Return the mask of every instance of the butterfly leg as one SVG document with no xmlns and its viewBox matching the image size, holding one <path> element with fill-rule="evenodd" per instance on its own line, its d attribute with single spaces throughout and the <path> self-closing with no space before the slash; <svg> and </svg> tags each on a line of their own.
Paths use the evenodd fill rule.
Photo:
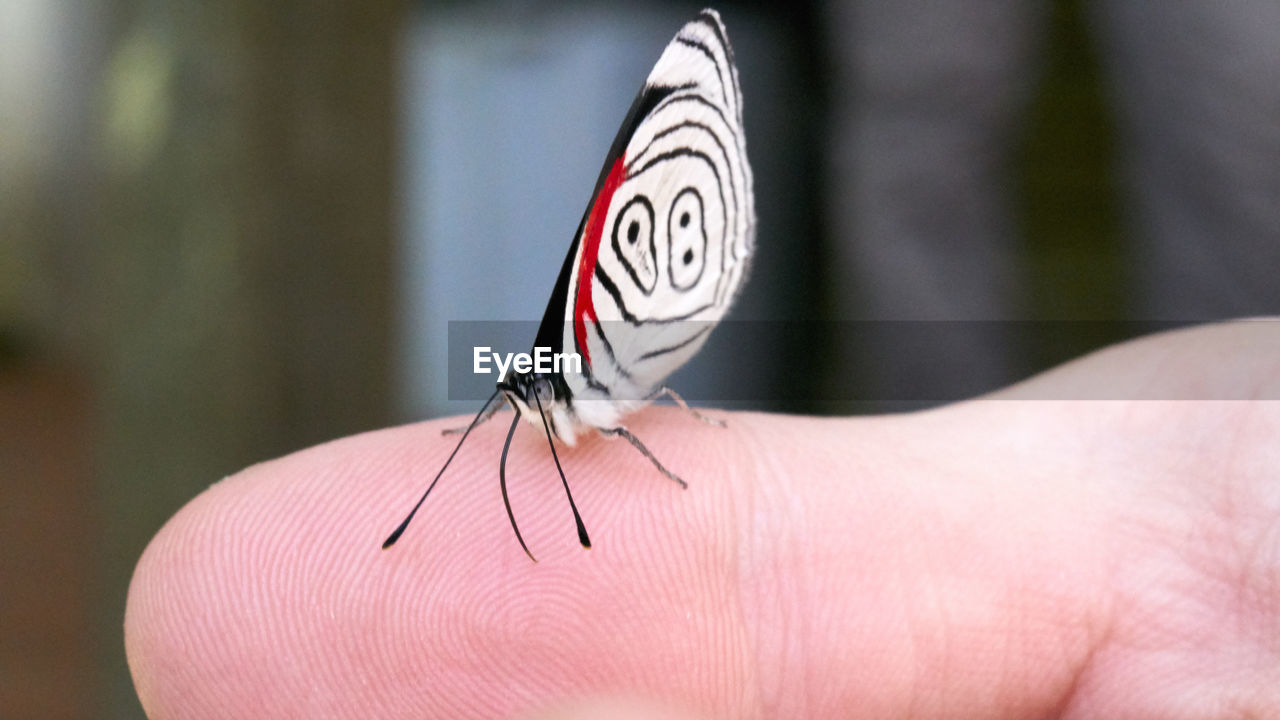
<svg viewBox="0 0 1280 720">
<path fill-rule="evenodd" d="M 684 399 L 671 388 L 664 385 L 646 398 L 646 401 L 653 401 L 658 399 L 665 395 L 669 397 L 681 408 L 689 413 L 695 418 L 706 424 L 716 427 L 726 427 L 726 423 L 722 420 L 705 416 L 689 406 Z"/>
<path fill-rule="evenodd" d="M 618 426 L 613 428 L 602 428 L 598 431 L 604 435 L 624 438 L 629 442 L 655 466 L 665 476 L 687 489 L 687 483 L 678 476 L 663 466 L 653 453 L 635 436 L 623 426 Z"/>
<path fill-rule="evenodd" d="M 462 433 L 487 421 L 499 410 L 503 407 L 506 401 L 506 397 L 500 393 L 496 393 L 493 397 L 490 398 L 481 412 L 469 425 L 443 429 L 441 435 L 454 435 Z"/>
</svg>

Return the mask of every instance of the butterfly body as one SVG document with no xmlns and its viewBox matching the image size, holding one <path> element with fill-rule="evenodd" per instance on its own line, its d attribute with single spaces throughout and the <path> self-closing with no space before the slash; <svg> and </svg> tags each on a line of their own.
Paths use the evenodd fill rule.
<svg viewBox="0 0 1280 720">
<path fill-rule="evenodd" d="M 682 28 L 667 46 L 634 101 L 612 145 L 556 281 L 534 341 L 535 350 L 579 356 L 581 363 L 555 372 L 508 371 L 466 432 L 490 417 L 505 403 L 516 411 L 503 452 L 500 473 L 505 502 L 505 458 L 514 429 L 521 417 L 545 431 L 559 469 L 553 437 L 572 447 L 582 433 L 592 431 L 627 439 L 662 472 L 683 485 L 621 422 L 663 392 L 684 403 L 662 383 L 697 352 L 729 308 L 747 274 L 755 236 L 753 186 L 742 127 L 742 101 L 732 51 L 718 13 L 706 9 Z M 383 546 L 395 542 L 422 500 Z M 574 506 L 581 541 L 590 544 Z M 524 544 L 507 502 L 507 510 L 522 548 Z"/>
</svg>

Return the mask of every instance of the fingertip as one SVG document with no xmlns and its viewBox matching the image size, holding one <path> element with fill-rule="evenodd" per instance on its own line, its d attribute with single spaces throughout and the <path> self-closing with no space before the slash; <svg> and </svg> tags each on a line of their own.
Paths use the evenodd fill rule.
<svg viewBox="0 0 1280 720">
<path fill-rule="evenodd" d="M 207 527 L 208 494 L 219 487 L 215 484 L 170 518 L 147 546 L 135 567 L 127 595 L 124 623 L 126 657 L 141 704 L 150 717 L 191 715 L 183 705 L 200 695 L 189 693 L 193 674 L 199 674 L 199 662 L 182 663 L 182 658 L 196 653 L 203 640 L 192 636 L 203 634 L 202 614 L 191 605 L 191 599 L 210 590 L 209 586 L 201 586 L 191 572 L 198 564 L 199 553 L 191 553 L 192 548 L 211 548 L 197 539 Z M 183 693 L 170 693 L 176 687 L 183 687 Z"/>
<path fill-rule="evenodd" d="M 389 506 L 390 494 L 377 483 L 384 475 L 400 472 L 384 438 L 366 436 L 331 443 L 249 468 L 211 486 L 180 509 L 154 536 L 136 564 L 128 593 L 124 622 L 125 652 L 139 698 L 149 717 L 267 717 L 310 693 L 316 681 L 338 688 L 349 681 L 325 677 L 343 672 L 336 657 L 355 666 L 344 671 L 360 674 L 359 665 L 381 649 L 351 641 L 338 620 L 375 607 L 387 572 L 404 565 L 399 559 L 377 563 L 376 539 L 367 537 L 369 528 L 376 527 L 378 507 Z"/>
<path fill-rule="evenodd" d="M 248 470 L 212 486 L 175 515 L 155 537 L 136 566 L 126 613 L 126 649 L 139 696 L 149 717 L 263 717 L 323 700 L 332 717 L 469 709 L 462 715 L 507 716 L 531 699 L 510 696 L 512 681 L 544 699 L 565 692 L 636 688 L 659 697 L 702 698 L 726 704 L 745 668 L 732 619 L 717 612 L 725 590 L 716 560 L 728 556 L 729 525 L 718 520 L 717 451 L 697 448 L 657 422 L 646 429 L 701 480 L 697 495 L 669 496 L 647 460 L 627 448 L 590 443 L 572 455 L 570 476 L 590 504 L 599 549 L 584 531 L 573 548 L 560 483 L 548 482 L 546 447 L 531 436 L 513 444 L 513 503 L 544 561 L 539 562 L 504 520 L 493 460 L 506 427 L 479 430 L 406 535 L 395 532 L 376 551 L 383 526 L 400 518 L 453 446 L 435 441 L 435 423 L 387 430 L 319 446 Z M 682 672 L 672 672 L 672 657 L 682 658 Z"/>
</svg>

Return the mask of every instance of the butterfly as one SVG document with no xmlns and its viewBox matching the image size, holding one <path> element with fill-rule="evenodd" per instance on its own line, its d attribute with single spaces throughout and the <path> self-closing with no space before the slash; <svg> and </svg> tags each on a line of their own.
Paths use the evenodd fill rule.
<svg viewBox="0 0 1280 720">
<path fill-rule="evenodd" d="M 502 451 L 499 472 L 503 502 L 517 540 L 530 559 L 536 561 L 520 533 L 508 498 L 505 469 L 510 442 L 521 418 L 544 430 L 576 523 L 580 544 L 589 548 L 591 543 L 559 461 L 554 438 L 571 447 L 583 431 L 624 438 L 669 479 L 688 487 L 621 423 L 623 417 L 664 395 L 706 422 L 721 424 L 696 414 L 663 381 L 696 353 L 730 307 L 748 272 L 755 236 L 753 177 L 747 160 L 742 118 L 742 99 L 732 50 L 718 12 L 708 9 L 683 26 L 663 52 L 631 106 L 614 141 L 556 281 L 533 345 L 554 354 L 577 353 L 582 362 L 548 372 L 508 370 L 469 426 L 444 432 L 463 436 L 418 502 L 382 546 L 395 544 L 472 431 L 509 403 L 515 411 Z"/>
</svg>

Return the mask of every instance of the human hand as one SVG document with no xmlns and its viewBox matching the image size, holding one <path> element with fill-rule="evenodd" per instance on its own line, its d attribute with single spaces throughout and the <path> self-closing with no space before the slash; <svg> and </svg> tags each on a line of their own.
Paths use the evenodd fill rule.
<svg viewBox="0 0 1280 720">
<path fill-rule="evenodd" d="M 543 436 L 519 431 L 507 462 L 512 505 L 538 564 L 530 562 L 512 536 L 497 488 L 497 458 L 506 425 L 499 419 L 477 429 L 399 543 L 385 552 L 379 546 L 453 447 L 440 433 L 454 418 L 354 436 L 255 466 L 208 489 L 170 520 L 142 555 L 131 586 L 125 625 L 128 662 L 150 718 L 385 717 L 510 717 L 543 709 L 552 717 L 623 717 L 619 704 L 564 706 L 579 698 L 638 699 L 687 718 L 839 717 L 1094 718 L 1280 717 L 1280 323 L 1261 321 L 1199 327 L 1112 347 L 986 398 L 907 415 L 834 419 L 728 413 L 728 430 L 707 427 L 670 408 L 650 408 L 631 418 L 633 431 L 691 486 L 682 492 L 625 443 L 593 438 L 560 455 L 595 547 L 582 550 Z M 1106 385 L 1155 400 L 1063 400 Z"/>
</svg>

